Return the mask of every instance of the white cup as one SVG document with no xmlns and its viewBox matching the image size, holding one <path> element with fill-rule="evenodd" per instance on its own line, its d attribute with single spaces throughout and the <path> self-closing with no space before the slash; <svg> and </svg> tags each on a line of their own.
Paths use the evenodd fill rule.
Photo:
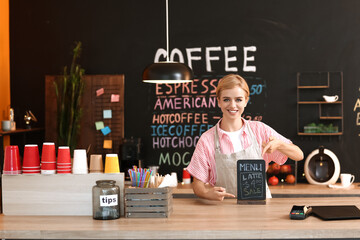
<svg viewBox="0 0 360 240">
<path fill-rule="evenodd" d="M 345 173 L 341 173 L 343 174 L 340 174 L 341 183 L 343 187 L 347 187 L 351 185 L 354 182 L 355 176 L 351 174 Z"/>
<path fill-rule="evenodd" d="M 327 102 L 335 102 L 339 99 L 338 95 L 332 96 L 323 95 L 324 100 Z"/>
<path fill-rule="evenodd" d="M 177 173 L 175 172 L 171 172 L 171 177 L 178 179 L 177 178 Z"/>
<path fill-rule="evenodd" d="M 152 175 L 154 176 L 158 173 L 159 167 L 160 166 L 148 166 L 149 169 L 153 171 Z"/>
<path fill-rule="evenodd" d="M 75 149 L 74 151 L 74 155 L 72 173 L 75 174 L 88 174 L 88 167 L 86 150 L 84 149 Z"/>
<path fill-rule="evenodd" d="M 3 120 L 2 123 L 2 130 L 5 131 L 10 131 L 11 129 L 11 121 L 9 120 Z"/>
</svg>

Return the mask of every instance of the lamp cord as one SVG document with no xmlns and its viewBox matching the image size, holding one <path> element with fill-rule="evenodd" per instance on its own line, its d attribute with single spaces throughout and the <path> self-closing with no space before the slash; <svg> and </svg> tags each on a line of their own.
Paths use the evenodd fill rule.
<svg viewBox="0 0 360 240">
<path fill-rule="evenodd" d="M 167 48 L 166 59 L 168 63 L 169 61 L 169 29 L 168 14 L 168 0 L 166 0 L 166 42 Z"/>
</svg>

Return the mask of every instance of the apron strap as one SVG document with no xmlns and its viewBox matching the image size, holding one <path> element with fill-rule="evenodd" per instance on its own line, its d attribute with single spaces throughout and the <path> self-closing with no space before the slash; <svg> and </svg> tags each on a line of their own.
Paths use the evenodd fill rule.
<svg viewBox="0 0 360 240">
<path fill-rule="evenodd" d="M 250 139 L 252 140 L 250 141 L 251 143 L 256 145 L 256 150 L 258 153 L 260 157 L 261 155 L 261 148 L 256 138 L 254 133 L 251 128 L 249 123 L 246 123 L 246 127 L 248 131 Z"/>
<path fill-rule="evenodd" d="M 218 125 L 216 125 L 214 139 L 215 137 L 215 150 L 219 152 L 220 152 L 219 135 L 218 137 Z"/>
</svg>

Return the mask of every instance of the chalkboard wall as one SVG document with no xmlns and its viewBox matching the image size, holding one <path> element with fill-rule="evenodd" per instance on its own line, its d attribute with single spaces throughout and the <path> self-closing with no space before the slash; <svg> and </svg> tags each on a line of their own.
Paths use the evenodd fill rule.
<svg viewBox="0 0 360 240">
<path fill-rule="evenodd" d="M 360 77 L 360 2 L 355 0 L 303 0 L 299 1 L 273 0 L 246 1 L 242 0 L 169 0 L 170 48 L 175 60 L 183 61 L 192 66 L 196 79 L 195 83 L 184 86 L 159 86 L 141 83 L 142 72 L 146 65 L 154 61 L 158 49 L 165 48 L 165 0 L 66 0 L 58 1 L 36 0 L 10 0 L 10 34 L 11 102 L 15 110 L 18 126 L 22 126 L 24 110 L 31 109 L 39 119 L 39 127 L 44 125 L 44 90 L 45 75 L 61 74 L 63 67 L 71 62 L 71 51 L 75 41 L 83 42 L 81 62 L 87 74 L 125 74 L 125 137 L 142 137 L 145 165 L 160 165 L 160 173 L 175 171 L 181 173 L 188 163 L 199 135 L 217 122 L 221 115 L 215 102 L 214 87 L 220 77 L 229 73 L 238 73 L 247 79 L 253 93 L 245 114 L 249 118 L 263 121 L 291 140 L 302 148 L 306 157 L 312 151 L 322 145 L 334 152 L 340 160 L 342 172 L 352 172 L 360 181 L 360 157 L 359 144 L 360 104 L 355 105 L 359 98 Z M 310 71 L 342 71 L 344 75 L 344 134 L 339 137 L 310 137 L 297 135 L 296 73 Z M 299 176 L 303 172 L 300 163 Z"/>
</svg>

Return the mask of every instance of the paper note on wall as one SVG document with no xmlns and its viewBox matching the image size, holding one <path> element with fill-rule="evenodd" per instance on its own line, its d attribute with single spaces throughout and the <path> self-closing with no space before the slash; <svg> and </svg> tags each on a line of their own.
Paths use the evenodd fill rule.
<svg viewBox="0 0 360 240">
<path fill-rule="evenodd" d="M 119 102 L 120 96 L 121 95 L 115 94 L 111 94 L 111 102 Z"/>
<path fill-rule="evenodd" d="M 112 149 L 112 140 L 104 140 L 103 147 L 105 149 Z"/>
<path fill-rule="evenodd" d="M 112 110 L 103 110 L 103 118 L 106 119 L 111 119 L 112 117 Z"/>
<path fill-rule="evenodd" d="M 95 124 L 96 130 L 100 130 L 104 128 L 105 126 L 104 127 L 104 122 L 102 121 L 97 121 L 99 122 L 95 122 Z"/>
<path fill-rule="evenodd" d="M 100 95 L 104 94 L 104 88 L 99 88 L 101 89 L 96 90 L 96 96 L 102 96 Z"/>
<path fill-rule="evenodd" d="M 107 125 L 105 128 L 101 129 L 101 132 L 104 134 L 102 135 L 106 135 L 110 133 L 111 131 L 111 130 Z"/>
</svg>

